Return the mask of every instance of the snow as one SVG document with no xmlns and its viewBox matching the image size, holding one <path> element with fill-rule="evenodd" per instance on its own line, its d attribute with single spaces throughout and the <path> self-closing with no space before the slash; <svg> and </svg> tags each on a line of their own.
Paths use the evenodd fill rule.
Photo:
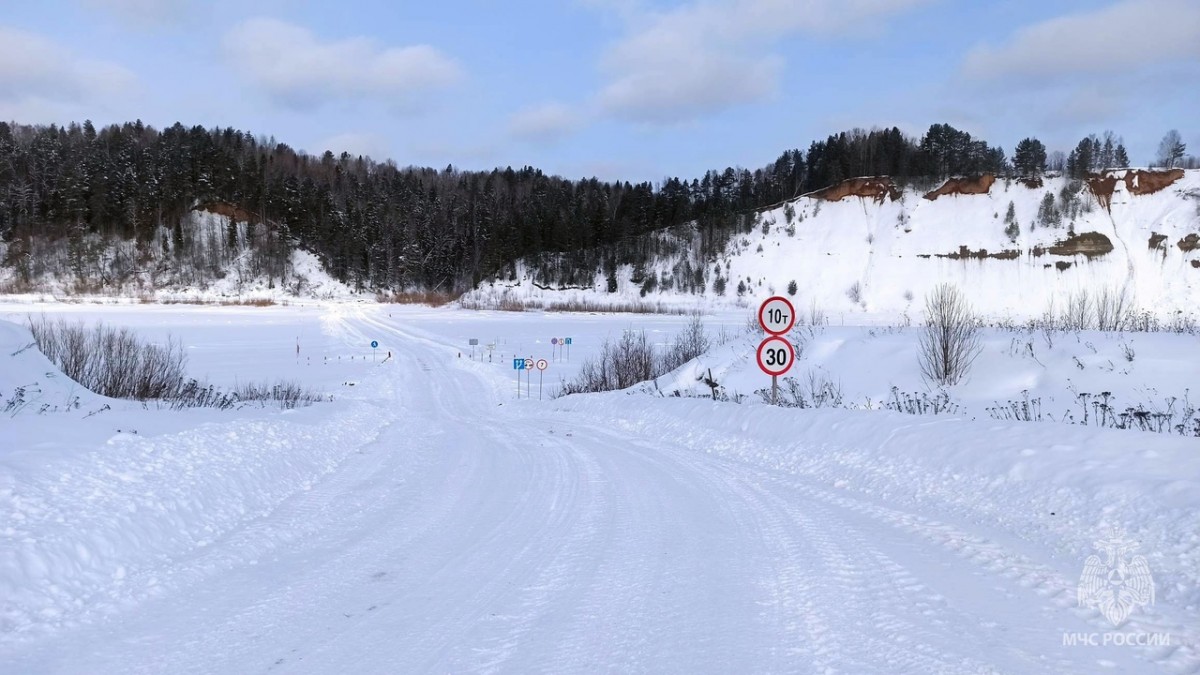
<svg viewBox="0 0 1200 675">
<path fill-rule="evenodd" d="M 1200 455 L 1196 438 L 1062 424 L 991 421 L 977 407 L 1020 386 L 1057 397 L 1068 373 L 1082 386 L 1109 384 L 1122 396 L 1148 385 L 1172 393 L 1195 379 L 1194 336 L 1067 334 L 1036 354 L 1043 365 L 1006 352 L 1006 332 L 990 332 L 974 378 L 954 391 L 966 413 L 915 417 L 883 410 L 790 409 L 663 396 L 647 385 L 631 391 L 538 399 L 515 398 L 514 356 L 552 359 L 546 384 L 571 376 L 604 339 L 633 327 L 664 344 L 689 320 L 686 316 L 473 312 L 455 309 L 325 303 L 282 307 L 0 305 L 0 358 L 0 403 L 17 383 L 40 382 L 46 401 L 63 401 L 76 389 L 35 352 L 19 322 L 31 311 L 130 326 L 149 339 L 183 338 L 193 374 L 225 386 L 247 379 L 290 377 L 332 394 L 335 400 L 296 410 L 169 411 L 83 394 L 78 409 L 0 415 L 0 670 L 7 672 L 573 672 L 603 670 L 669 672 L 1195 672 L 1200 666 L 1200 545 L 1194 521 L 1200 502 Z M 832 325 L 809 336 L 800 367 L 827 369 L 855 399 L 915 382 L 912 331 Z M 1158 597 L 1115 630 L 1095 609 L 1078 608 L 1075 590 L 1084 562 L 1111 525 L 1124 526 L 1153 571 Z M 745 311 L 732 310 L 704 317 L 711 333 L 723 326 L 731 339 L 657 383 L 659 389 L 693 387 L 696 369 L 713 368 L 732 391 L 760 388 L 767 380 L 751 370 Z M 1169 634 L 1170 646 L 1064 645 L 1064 634 L 1107 634 Z M 1136 340 L 1137 355 L 1125 374 L 1101 369 L 1126 338 Z M 573 337 L 571 361 L 553 360 L 550 337 Z M 497 347 L 470 358 L 469 337 Z M 370 340 L 380 341 L 380 362 L 371 359 Z M 1072 358 L 1089 358 L 1079 376 Z"/>
<path fill-rule="evenodd" d="M 703 296 L 670 291 L 641 295 L 627 264 L 618 272 L 618 293 L 606 293 L 604 274 L 597 272 L 593 289 L 547 291 L 535 287 L 527 264 L 518 265 L 518 281 L 496 280 L 467 295 L 465 300 L 493 304 L 503 297 L 534 303 L 581 301 L 609 304 L 645 303 L 655 307 L 712 310 L 753 307 L 771 295 L 784 294 L 790 281 L 796 281 L 802 306 L 815 302 L 836 322 L 854 324 L 897 321 L 902 315 L 919 320 L 924 295 L 938 283 L 952 282 L 966 293 L 977 311 L 990 318 L 1010 317 L 1019 320 L 1039 317 L 1054 301 L 1061 310 L 1069 294 L 1082 288 L 1094 293 L 1107 289 L 1126 293 L 1130 303 L 1167 318 L 1179 311 L 1195 314 L 1194 299 L 1200 291 L 1200 252 L 1182 252 L 1176 243 L 1188 234 L 1200 232 L 1200 170 L 1190 170 L 1176 183 L 1151 195 L 1132 195 L 1118 179 L 1109 211 L 1098 205 L 1085 186 L 1082 197 L 1089 210 L 1053 229 L 1036 223 L 1040 203 L 1047 193 L 1058 197 L 1070 180 L 1062 177 L 1045 178 L 1042 188 L 1029 188 L 1016 181 L 998 180 L 988 194 L 943 196 L 931 201 L 910 189 L 896 202 L 849 197 L 835 203 L 805 196 L 764 213 L 749 233 L 734 235 L 725 253 L 715 260 L 695 260 L 696 242 L 666 234 L 658 235 L 689 251 L 693 267 L 708 269 L 708 292 Z M 1066 239 L 1071 226 L 1075 233 L 1098 232 L 1109 238 L 1115 250 L 1101 257 L 1034 255 L 1030 251 Z M 1023 252 L 1017 259 L 953 259 L 937 256 L 958 253 L 961 247 L 993 253 L 1015 249 Z M 645 269 L 661 278 L 672 276 L 681 256 L 658 257 Z M 1006 236 L 1004 217 L 1011 202 L 1021 233 L 1014 243 Z M 713 294 L 713 268 L 717 264 L 728 281 L 724 297 Z M 1152 232 L 1168 237 L 1159 250 L 1148 246 Z M 856 282 L 861 288 L 861 302 L 851 301 L 848 291 Z M 748 282 L 749 290 L 742 298 L 736 292 L 739 280 Z M 784 209 L 794 208 L 793 235 Z M 1056 262 L 1072 263 L 1067 270 L 1057 270 Z"/>
</svg>

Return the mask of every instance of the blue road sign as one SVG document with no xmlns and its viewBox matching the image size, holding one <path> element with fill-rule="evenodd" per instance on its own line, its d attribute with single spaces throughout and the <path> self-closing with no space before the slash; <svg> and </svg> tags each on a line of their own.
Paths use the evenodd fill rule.
<svg viewBox="0 0 1200 675">
<path fill-rule="evenodd" d="M 513 358 L 513 366 L 514 370 L 525 370 L 526 360 L 522 358 Z"/>
<path fill-rule="evenodd" d="M 372 341 L 370 344 L 373 349 L 378 348 L 379 344 L 377 341 Z"/>
<path fill-rule="evenodd" d="M 564 341 L 566 345 L 571 345 L 572 343 L 572 338 L 569 337 L 564 339 Z"/>
</svg>

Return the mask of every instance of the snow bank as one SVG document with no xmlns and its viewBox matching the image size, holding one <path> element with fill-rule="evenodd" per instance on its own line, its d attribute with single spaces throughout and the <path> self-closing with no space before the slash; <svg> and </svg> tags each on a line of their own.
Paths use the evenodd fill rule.
<svg viewBox="0 0 1200 675">
<path fill-rule="evenodd" d="M 153 593 L 173 575 L 185 574 L 188 557 L 248 522 L 271 512 L 291 496 L 309 489 L 370 439 L 392 418 L 370 401 L 394 397 L 389 381 L 375 377 L 348 397 L 304 409 L 282 412 L 257 409 L 242 412 L 143 410 L 141 404 L 98 397 L 67 379 L 31 345 L 32 338 L 26 329 L 0 320 L 0 410 L 18 387 L 26 387 L 26 403 L 0 413 L 0 598 L 0 642 L 32 630 L 50 630 L 107 612 Z"/>
</svg>

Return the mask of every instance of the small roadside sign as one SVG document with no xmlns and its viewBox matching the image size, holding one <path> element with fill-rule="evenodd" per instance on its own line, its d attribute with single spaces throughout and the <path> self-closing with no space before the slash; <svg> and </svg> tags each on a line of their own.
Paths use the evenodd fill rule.
<svg viewBox="0 0 1200 675">
<path fill-rule="evenodd" d="M 778 336 L 770 336 L 762 341 L 758 347 L 756 356 L 758 365 L 763 372 L 774 377 L 782 375 L 788 372 L 792 366 L 795 357 L 793 345 L 785 338 Z"/>
<path fill-rule="evenodd" d="M 771 376 L 772 382 L 771 403 L 775 406 L 778 396 L 777 378 L 790 370 L 795 360 L 795 353 L 792 344 L 784 337 L 777 335 L 767 337 L 761 342 L 756 353 L 756 358 L 758 365 L 763 372 Z"/>
<path fill-rule="evenodd" d="M 373 351 L 373 362 L 375 362 L 377 357 L 377 350 L 379 345 L 378 341 L 373 340 L 370 344 Z"/>
<path fill-rule="evenodd" d="M 759 323 L 766 332 L 772 335 L 781 335 L 790 331 L 794 324 L 796 319 L 794 308 L 790 301 L 781 296 L 774 296 L 763 302 L 759 309 L 758 315 Z"/>
</svg>

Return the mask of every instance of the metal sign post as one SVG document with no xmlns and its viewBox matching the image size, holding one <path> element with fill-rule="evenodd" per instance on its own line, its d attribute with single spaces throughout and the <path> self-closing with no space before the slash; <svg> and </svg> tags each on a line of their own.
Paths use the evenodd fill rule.
<svg viewBox="0 0 1200 675">
<path fill-rule="evenodd" d="M 542 400 L 542 393 L 543 377 L 544 371 L 548 368 L 549 364 L 546 359 L 539 359 L 536 364 L 536 366 L 539 372 L 539 400 Z"/>
<path fill-rule="evenodd" d="M 525 359 L 517 358 L 513 358 L 513 368 L 517 376 L 517 398 L 520 398 L 521 389 L 520 384 L 521 376 L 521 371 L 525 369 Z"/>
</svg>

